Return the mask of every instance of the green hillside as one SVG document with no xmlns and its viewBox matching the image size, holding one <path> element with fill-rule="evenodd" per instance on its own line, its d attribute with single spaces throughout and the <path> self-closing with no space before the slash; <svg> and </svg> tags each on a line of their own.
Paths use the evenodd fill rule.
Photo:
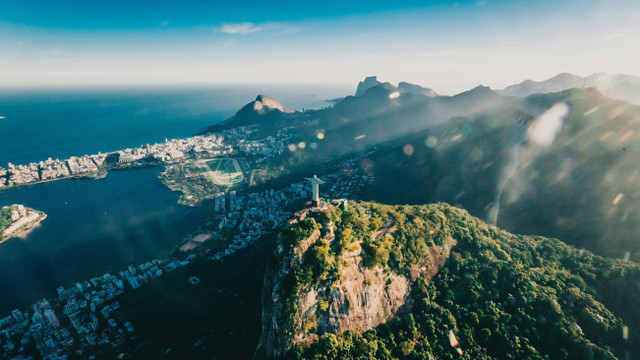
<svg viewBox="0 0 640 360">
<path fill-rule="evenodd" d="M 386 273 L 402 275 L 412 280 L 407 310 L 401 311 L 389 321 L 363 333 L 349 331 L 336 335 L 308 327 L 301 329 L 318 335 L 320 339 L 309 344 L 299 343 L 288 353 L 287 357 L 305 359 L 622 359 L 639 358 L 640 316 L 634 308 L 640 299 L 640 265 L 602 258 L 587 251 L 576 249 L 557 240 L 534 236 L 514 235 L 485 224 L 464 211 L 445 204 L 422 206 L 390 206 L 363 202 L 364 210 L 354 205 L 346 212 L 334 210 L 328 214 L 319 214 L 284 229 L 284 236 L 292 246 L 306 238 L 322 223 L 331 219 L 337 224 L 336 241 L 331 246 L 319 240 L 305 253 L 303 262 L 291 272 L 294 286 L 279 288 L 290 292 L 288 308 L 294 307 L 297 296 L 306 289 L 321 289 L 341 280 L 340 264 L 335 257 L 355 242 L 362 247 L 362 267 L 382 267 Z M 428 279 L 433 256 L 429 247 L 455 242 L 444 266 L 432 279 Z M 371 234 L 387 225 L 390 218 L 395 219 L 396 229 L 374 241 Z M 457 338 L 462 355 L 450 343 L 449 332 Z M 330 302 L 315 309 L 318 313 L 331 306 Z M 415 277 L 415 270 L 425 267 L 426 271 Z"/>
<path fill-rule="evenodd" d="M 609 99 L 592 89 L 572 89 L 554 93 L 532 95 L 526 98 L 505 98 L 482 86 L 452 97 L 440 96 L 432 97 L 403 92 L 396 98 L 389 97 L 399 90 L 388 83 L 375 86 L 359 97 L 347 97 L 332 107 L 321 110 L 287 114 L 277 112 L 246 118 L 241 110 L 225 127 L 243 119 L 262 129 L 252 134 L 259 138 L 285 127 L 292 132 L 291 144 L 305 143 L 314 145 L 281 153 L 256 167 L 250 176 L 251 184 L 259 189 L 285 186 L 293 180 L 328 171 L 343 159 L 356 156 L 365 157 L 374 174 L 375 182 L 359 194 L 363 199 L 393 204 L 421 204 L 440 201 L 466 209 L 475 216 L 513 232 L 554 237 L 605 256 L 640 260 L 640 242 L 635 235 L 640 232 L 640 213 L 633 208 L 640 196 L 640 177 L 635 167 L 639 157 L 640 107 L 624 102 Z M 566 107 L 559 130 L 549 144 L 539 145 L 529 139 L 532 128 L 556 106 Z"/>
<path fill-rule="evenodd" d="M 570 244 L 588 249 L 602 255 L 640 260 L 640 242 L 635 234 L 640 233 L 640 213 L 635 209 L 640 193 L 640 178 L 635 164 L 640 156 L 638 137 L 640 133 L 640 107 L 608 99 L 594 91 L 575 90 L 532 96 L 516 104 L 469 117 L 455 117 L 443 124 L 382 145 L 380 149 L 370 155 L 374 168 L 375 182 L 360 195 L 365 199 L 394 203 L 416 204 L 441 201 L 464 208 L 472 214 L 513 232 L 556 237 Z M 565 104 L 570 110 L 554 141 L 548 146 L 535 145 L 525 137 L 533 121 L 555 104 Z M 412 155 L 405 154 L 403 150 L 410 144 Z"/>
</svg>

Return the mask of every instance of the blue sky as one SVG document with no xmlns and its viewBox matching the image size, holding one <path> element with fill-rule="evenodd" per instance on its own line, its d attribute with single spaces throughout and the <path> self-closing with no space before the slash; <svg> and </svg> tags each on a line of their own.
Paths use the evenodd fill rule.
<svg viewBox="0 0 640 360">
<path fill-rule="evenodd" d="M 480 84 L 498 88 L 529 78 L 540 80 L 564 71 L 585 75 L 595 72 L 631 73 L 638 76 L 640 59 L 640 1 L 567 0 L 459 1 L 281 1 L 277 3 L 243 1 L 129 1 L 117 0 L 67 1 L 21 0 L 0 2 L 0 86 L 36 86 L 86 84 L 257 83 L 314 83 L 353 84 L 365 76 L 375 74 L 382 80 L 415 82 L 446 93 L 461 91 Z"/>
</svg>

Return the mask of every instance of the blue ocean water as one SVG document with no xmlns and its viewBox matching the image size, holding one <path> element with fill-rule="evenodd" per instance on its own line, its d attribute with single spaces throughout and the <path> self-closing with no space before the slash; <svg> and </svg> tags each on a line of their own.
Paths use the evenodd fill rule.
<svg viewBox="0 0 640 360">
<path fill-rule="evenodd" d="M 43 297 L 54 296 L 57 286 L 72 286 L 75 282 L 147 261 L 172 248 L 197 227 L 203 218 L 203 210 L 184 207 L 177 205 L 179 194 L 169 191 L 156 177 L 162 168 L 142 169 L 110 172 L 105 179 L 71 179 L 0 191 L 0 206 L 18 203 L 46 212 L 49 217 L 22 238 L 14 238 L 0 245 L 0 318 L 16 307 L 24 309 Z M 27 90 L 0 90 L 0 116 L 7 117 L 0 120 L 0 166 L 6 166 L 6 162 L 22 163 L 109 151 L 161 141 L 165 139 L 191 136 L 209 126 L 229 117 L 258 94 L 263 93 L 278 99 L 283 105 L 297 109 L 327 106 L 326 100 L 347 94 L 351 89 L 318 87 L 244 86 L 240 87 L 141 88 Z"/>
<path fill-rule="evenodd" d="M 0 89 L 0 116 L 5 116 L 0 121 L 0 166 L 5 167 L 9 161 L 16 164 L 59 158 L 112 151 L 162 141 L 166 138 L 188 137 L 214 124 L 230 117 L 245 104 L 255 99 L 258 94 L 265 94 L 275 98 L 284 105 L 294 109 L 317 108 L 329 105 L 327 99 L 343 96 L 352 90 L 344 87 L 306 86 L 242 85 L 244 86 L 174 87 L 80 88 L 35 90 L 23 89 Z"/>
</svg>

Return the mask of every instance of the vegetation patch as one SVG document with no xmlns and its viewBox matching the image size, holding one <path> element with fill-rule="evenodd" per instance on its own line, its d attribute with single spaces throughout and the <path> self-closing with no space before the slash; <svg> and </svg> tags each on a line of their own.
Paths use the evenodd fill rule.
<svg viewBox="0 0 640 360">
<path fill-rule="evenodd" d="M 428 246 L 457 241 L 444 267 L 429 282 L 426 276 L 421 276 L 413 283 L 411 293 L 411 311 L 364 333 L 349 331 L 341 335 L 327 334 L 311 345 L 297 347 L 287 356 L 300 359 L 432 359 L 613 359 L 636 358 L 640 355 L 639 338 L 640 316 L 633 309 L 640 297 L 640 265 L 606 259 L 564 244 L 558 240 L 532 236 L 513 235 L 482 223 L 465 212 L 443 204 L 393 207 L 369 204 L 372 218 L 384 213 L 395 218 L 399 230 L 377 244 L 362 245 L 374 266 L 388 266 L 400 272 L 428 263 Z M 459 345 L 451 346 L 450 334 L 454 334 Z M 391 248 L 383 244 L 388 241 L 393 242 Z"/>
</svg>

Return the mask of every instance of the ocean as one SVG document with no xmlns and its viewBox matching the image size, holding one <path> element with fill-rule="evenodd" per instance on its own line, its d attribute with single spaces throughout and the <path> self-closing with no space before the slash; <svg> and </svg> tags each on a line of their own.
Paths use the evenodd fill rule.
<svg viewBox="0 0 640 360">
<path fill-rule="evenodd" d="M 129 265 L 145 262 L 172 248 L 197 227 L 203 219 L 204 211 L 177 205 L 179 194 L 172 192 L 162 185 L 156 176 L 163 168 L 156 167 L 136 170 L 111 171 L 105 179 L 71 179 L 34 185 L 0 192 L 0 206 L 18 203 L 46 212 L 48 216 L 40 225 L 21 238 L 14 238 L 0 245 L 0 318 L 15 308 L 25 309 L 40 298 L 54 296 L 57 286 L 70 287 L 76 282 L 109 272 L 117 272 Z M 109 151 L 193 135 L 211 125 L 228 118 L 244 105 L 261 93 L 274 97 L 286 106 L 297 109 L 329 106 L 325 100 L 343 96 L 351 91 L 346 88 L 266 86 L 262 85 L 233 87 L 109 88 L 94 89 L 0 90 L 0 131 L 0 167 L 10 162 L 15 164 Z"/>
<path fill-rule="evenodd" d="M 125 148 L 163 141 L 167 138 L 178 138 L 191 136 L 211 125 L 226 119 L 259 94 L 269 95 L 288 107 L 300 110 L 304 108 L 318 108 L 331 105 L 325 100 L 345 95 L 352 90 L 344 87 L 307 86 L 244 85 L 231 87 L 218 86 L 182 87 L 69 88 L 37 90 L 21 89 L 0 89 L 0 117 L 6 117 L 0 120 L 0 166 L 6 167 L 8 162 L 19 164 L 59 158 L 114 151 Z"/>
</svg>

